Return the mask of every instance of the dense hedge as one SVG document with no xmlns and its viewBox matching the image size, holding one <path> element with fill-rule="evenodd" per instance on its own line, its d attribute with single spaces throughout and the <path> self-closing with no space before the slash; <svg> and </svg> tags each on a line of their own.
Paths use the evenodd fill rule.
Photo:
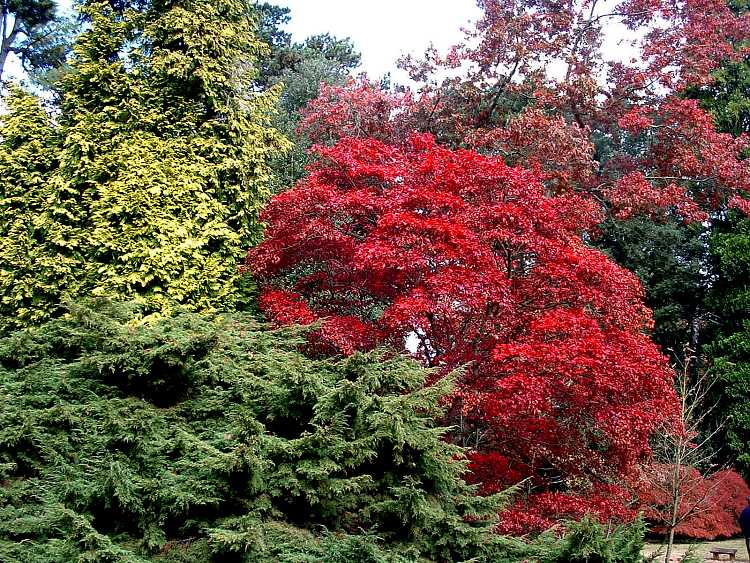
<svg viewBox="0 0 750 563">
<path fill-rule="evenodd" d="M 444 430 L 432 422 L 440 416 L 439 398 L 448 391 L 450 379 L 424 388 L 427 372 L 410 360 L 382 350 L 338 360 L 312 360 L 299 353 L 300 330 L 268 331 L 248 315 L 200 315 L 188 312 L 147 325 L 134 326 L 135 306 L 99 301 L 89 306 L 71 306 L 67 315 L 34 329 L 0 340 L 0 562 L 43 563 L 81 561 L 107 562 L 310 561 L 342 562 L 459 561 L 474 558 L 479 561 L 634 561 L 644 538 L 641 524 L 613 533 L 592 522 L 573 525 L 564 540 L 550 532 L 531 544 L 492 533 L 500 497 L 479 497 L 461 478 L 465 465 L 463 450 L 442 440 Z M 586 559 L 581 553 L 601 553 L 601 559 Z"/>
<path fill-rule="evenodd" d="M 297 351 L 298 337 L 294 332 L 268 332 L 247 316 L 201 316 L 185 313 L 149 326 L 130 326 L 133 309 L 100 302 L 94 308 L 74 307 L 66 317 L 0 342 L 0 561 L 210 561 L 305 560 L 352 561 L 352 552 L 365 560 L 410 560 L 420 557 L 460 560 L 480 555 L 493 546 L 490 531 L 497 498 L 477 498 L 459 477 L 463 470 L 462 451 L 440 439 L 444 431 L 433 423 L 446 384 L 423 388 L 425 372 L 412 361 L 380 352 L 334 361 L 309 361 Z"/>
</svg>

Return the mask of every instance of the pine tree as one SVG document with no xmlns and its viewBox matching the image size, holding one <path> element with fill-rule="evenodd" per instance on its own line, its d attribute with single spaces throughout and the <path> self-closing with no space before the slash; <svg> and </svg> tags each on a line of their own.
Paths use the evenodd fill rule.
<svg viewBox="0 0 750 563">
<path fill-rule="evenodd" d="M 27 72 L 43 72 L 59 65 L 64 61 L 68 46 L 65 20 L 56 13 L 56 2 L 52 0 L 0 0 L 0 78 L 2 78 L 8 56 L 12 54 L 18 58 Z"/>
<path fill-rule="evenodd" d="M 285 32 L 281 27 L 293 20 L 289 9 L 264 2 L 254 5 L 260 19 L 259 34 L 271 49 L 260 59 L 260 71 L 256 81 L 259 87 L 278 85 L 283 88 L 278 101 L 278 111 L 273 124 L 293 142 L 293 147 L 274 161 L 272 166 L 274 172 L 273 191 L 278 192 L 286 190 L 304 175 L 313 141 L 300 129 L 301 113 L 306 105 L 320 94 L 321 85 L 344 85 L 353 71 L 359 65 L 361 57 L 349 39 L 340 39 L 327 33 L 308 37 L 302 42 L 292 42 L 291 34 Z"/>
<path fill-rule="evenodd" d="M 255 19 L 245 0 L 182 0 L 175 2 L 108 2 L 88 0 L 78 6 L 87 25 L 75 43 L 70 70 L 63 79 L 61 109 L 54 128 L 33 144 L 55 162 L 44 178 L 33 176 L 46 199 L 22 210 L 49 226 L 50 251 L 66 269 L 63 280 L 56 278 L 61 291 L 72 296 L 105 295 L 139 299 L 146 305 L 143 313 L 167 313 L 177 304 L 199 309 L 230 306 L 242 296 L 238 267 L 245 248 L 259 241 L 258 211 L 270 194 L 270 162 L 288 143 L 270 124 L 276 101 L 276 91 L 256 92 L 253 87 L 257 58 L 265 48 L 254 33 Z M 4 294 L 18 295 L 24 285 L 44 285 L 45 274 L 32 281 L 20 279 L 16 272 L 31 272 L 36 266 L 29 261 L 4 273 Z M 55 314 L 59 296 L 53 291 L 27 305 L 31 310 L 16 325 Z M 5 143 L 6 161 L 20 169 L 28 162 L 23 147 Z M 18 107 L 18 119 L 28 110 Z M 18 316 L 11 306 L 8 317 Z M 15 126 L 11 117 L 5 128 Z"/>
<path fill-rule="evenodd" d="M 661 221 L 642 216 L 625 220 L 610 218 L 602 224 L 602 236 L 596 241 L 617 263 L 635 273 L 643 284 L 646 295 L 646 303 L 654 312 L 653 339 L 667 355 L 678 358 L 682 357 L 684 346 L 689 343 L 695 351 L 704 343 L 706 310 L 704 304 L 710 276 L 706 270 L 708 254 L 705 242 L 706 228 L 701 224 L 685 224 L 671 217 Z"/>
<path fill-rule="evenodd" d="M 433 423 L 442 411 L 439 399 L 451 388 L 448 380 L 424 387 L 427 372 L 410 360 L 382 350 L 338 360 L 309 360 L 298 351 L 303 337 L 297 330 L 268 332 L 246 314 L 212 315 L 186 313 L 135 327 L 131 321 L 138 308 L 99 301 L 90 306 L 73 306 L 66 316 L 0 341 L 0 560 L 7 562 L 118 561 L 414 561 L 420 558 L 458 561 L 504 553 L 503 539 L 491 532 L 499 497 L 479 497 L 460 479 L 466 464 L 462 449 L 443 440 L 446 430 Z"/>
<path fill-rule="evenodd" d="M 12 86 L 6 99 L 7 111 L 0 124 L 0 233 L 0 332 L 12 328 L 36 323 L 50 313 L 50 305 L 59 300 L 59 296 L 80 266 L 75 254 L 67 251 L 63 216 L 52 179 L 57 169 L 61 140 L 48 115 L 35 98 Z"/>
</svg>

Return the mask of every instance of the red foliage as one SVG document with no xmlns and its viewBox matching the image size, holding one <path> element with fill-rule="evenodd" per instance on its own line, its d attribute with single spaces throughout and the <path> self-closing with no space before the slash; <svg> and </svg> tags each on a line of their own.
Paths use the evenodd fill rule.
<svg viewBox="0 0 750 563">
<path fill-rule="evenodd" d="M 405 114 L 406 108 L 412 105 L 411 94 L 393 94 L 372 85 L 365 77 L 357 80 L 351 79 L 345 87 L 321 83 L 319 96 L 311 101 L 304 110 L 298 131 L 314 143 L 331 144 L 342 137 L 371 138 L 388 142 L 394 139 L 406 137 L 405 126 L 401 121 Z"/>
<path fill-rule="evenodd" d="M 330 143 L 344 136 L 373 137 L 394 144 L 402 143 L 409 131 L 431 132 L 443 144 L 473 148 L 503 156 L 509 164 L 520 164 L 534 170 L 553 194 L 573 190 L 607 200 L 610 212 L 623 219 L 640 213 L 655 217 L 668 212 L 686 221 L 701 221 L 712 211 L 729 206 L 750 210 L 750 163 L 742 157 L 748 141 L 715 132 L 710 116 L 681 95 L 685 87 L 710 82 L 710 73 L 724 60 L 742 60 L 750 45 L 750 15 L 735 16 L 723 0 L 643 0 L 562 2 L 547 0 L 481 0 L 484 15 L 467 34 L 467 44 L 453 48 L 444 58 L 431 48 L 422 60 L 407 58 L 401 63 L 421 85 L 418 94 L 388 94 L 361 82 L 345 88 L 328 88 L 307 110 L 303 128 L 315 140 Z M 611 26 L 618 22 L 638 36 L 634 59 L 626 62 L 605 60 L 602 45 Z M 594 151 L 595 143 L 605 150 Z"/>
<path fill-rule="evenodd" d="M 517 163 L 539 171 L 540 178 L 556 192 L 564 191 L 577 186 L 591 186 L 595 176 L 596 164 L 594 157 L 594 147 L 588 138 L 588 133 L 575 123 L 568 124 L 562 116 L 550 116 L 538 109 L 528 108 L 518 116 L 510 121 L 507 127 L 490 129 L 480 128 L 468 134 L 467 139 L 468 144 L 479 149 L 488 150 L 501 155 L 510 163 Z"/>
<path fill-rule="evenodd" d="M 678 521 L 682 521 L 675 530 L 676 535 L 695 539 L 712 540 L 722 537 L 727 538 L 735 536 L 740 533 L 738 522 L 738 515 L 747 504 L 747 498 L 750 494 L 750 489 L 741 476 L 734 471 L 729 470 L 718 472 L 705 479 L 695 467 L 681 466 L 677 478 L 681 484 L 681 498 L 678 508 Z M 633 488 L 638 498 L 638 509 L 643 510 L 646 518 L 651 524 L 651 529 L 658 533 L 666 532 L 666 524 L 671 518 L 671 484 L 675 479 L 675 466 L 667 464 L 652 464 L 642 468 L 633 481 Z"/>
<path fill-rule="evenodd" d="M 750 170 L 748 160 L 742 160 L 742 154 L 748 147 L 747 137 L 734 138 L 730 135 L 716 132 L 710 115 L 698 107 L 696 101 L 672 98 L 666 100 L 655 110 L 643 107 L 634 108 L 619 121 L 633 134 L 640 134 L 649 129 L 654 129 L 647 137 L 649 141 L 647 149 L 630 162 L 630 167 L 639 170 L 622 176 L 608 191 L 617 213 L 621 216 L 628 216 L 636 212 L 650 213 L 659 208 L 674 206 L 685 220 L 703 220 L 707 218 L 706 209 L 716 209 L 749 190 L 748 178 Z M 692 198 L 682 186 L 688 183 L 698 188 L 692 190 Z"/>
<path fill-rule="evenodd" d="M 648 440 L 657 423 L 674 413 L 675 397 L 666 360 L 644 332 L 653 322 L 642 302 L 642 290 L 637 278 L 582 241 L 582 234 L 602 220 L 596 205 L 570 192 L 552 197 L 533 173 L 476 152 L 440 148 L 429 135 L 415 135 L 398 147 L 371 140 L 344 139 L 333 148 L 319 148 L 319 162 L 296 188 L 275 197 L 263 216 L 268 225 L 265 242 L 249 252 L 247 262 L 264 289 L 261 303 L 269 317 L 282 324 L 324 319 L 316 342 L 326 350 L 347 353 L 386 342 L 402 349 L 410 341 L 413 354 L 442 373 L 468 365 L 451 401 L 450 421 L 458 425 L 455 440 L 476 447 L 471 470 L 488 493 L 526 478 L 540 495 L 531 501 L 544 508 L 545 494 L 565 490 L 558 499 L 597 511 L 601 500 L 590 489 L 600 491 L 649 453 Z"/>
<path fill-rule="evenodd" d="M 632 521 L 638 512 L 628 507 L 631 500 L 629 493 L 617 486 L 600 484 L 584 494 L 574 494 L 555 492 L 533 494 L 517 503 L 500 515 L 500 521 L 496 529 L 499 533 L 511 535 L 522 535 L 547 530 L 560 520 L 580 520 L 587 515 L 592 516 L 603 522 L 611 521 L 619 523 Z"/>
</svg>

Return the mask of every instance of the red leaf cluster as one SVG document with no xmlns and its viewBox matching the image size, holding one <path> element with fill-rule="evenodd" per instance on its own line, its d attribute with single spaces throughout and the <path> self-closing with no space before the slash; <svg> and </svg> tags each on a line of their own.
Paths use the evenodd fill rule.
<svg viewBox="0 0 750 563">
<path fill-rule="evenodd" d="M 517 536 L 547 530 L 562 520 L 580 520 L 585 516 L 593 516 L 601 522 L 615 522 L 619 523 L 632 521 L 637 516 L 637 511 L 628 507 L 632 498 L 627 491 L 614 485 L 601 485 L 594 487 L 585 494 L 575 494 L 556 492 L 533 494 L 517 503 L 500 514 L 500 521 L 496 529 L 499 533 Z"/>
<path fill-rule="evenodd" d="M 361 81 L 342 88 L 329 88 L 304 112 L 303 131 L 317 142 L 332 143 L 345 136 L 372 137 L 394 144 L 402 143 L 410 131 L 431 132 L 443 145 L 468 147 L 504 157 L 507 162 L 535 170 L 552 194 L 575 190 L 607 202 L 606 208 L 621 219 L 642 213 L 655 218 L 669 212 L 687 222 L 704 220 L 712 211 L 732 206 L 744 210 L 750 208 L 750 166 L 743 156 L 748 141 L 715 132 L 710 115 L 682 96 L 685 88 L 710 82 L 710 73 L 724 60 L 742 60 L 750 46 L 750 15 L 735 16 L 724 0 L 643 0 L 562 2 L 549 0 L 482 0 L 483 16 L 467 34 L 466 44 L 455 47 L 445 57 L 430 48 L 421 61 L 408 57 L 401 63 L 421 85 L 418 93 L 390 94 Z M 607 61 L 602 45 L 615 24 L 634 33 L 634 58 L 629 61 Z"/>
<path fill-rule="evenodd" d="M 750 489 L 740 475 L 731 470 L 720 471 L 706 478 L 695 467 L 680 466 L 678 476 L 675 476 L 675 465 L 654 463 L 643 467 L 632 480 L 632 488 L 637 496 L 637 508 L 643 511 L 654 532 L 661 533 L 666 531 L 666 523 L 670 521 L 672 504 L 671 483 L 677 478 L 681 484 L 677 516 L 679 524 L 675 530 L 676 535 L 683 537 L 706 540 L 734 537 L 741 532 L 738 523 L 738 515 L 747 504 L 747 498 L 750 494 Z"/>
<path fill-rule="evenodd" d="M 260 303 L 270 318 L 281 325 L 323 319 L 314 341 L 326 352 L 347 353 L 385 343 L 410 350 L 420 361 L 442 373 L 467 365 L 451 400 L 450 422 L 458 426 L 453 439 L 475 448 L 471 471 L 487 493 L 528 478 L 540 507 L 551 498 L 596 511 L 602 500 L 590 490 L 601 491 L 649 453 L 648 440 L 655 426 L 673 413 L 676 403 L 667 362 L 644 332 L 652 324 L 637 278 L 585 243 L 583 235 L 602 219 L 597 205 L 571 192 L 552 196 L 534 173 L 473 151 L 441 149 L 430 135 L 414 135 L 397 147 L 372 139 L 344 139 L 333 147 L 319 148 L 319 161 L 296 187 L 275 197 L 265 212 L 266 240 L 248 253 L 247 263 L 264 289 Z"/>
<path fill-rule="evenodd" d="M 302 113 L 302 117 L 297 131 L 308 138 L 312 143 L 331 144 L 343 137 L 364 138 L 372 138 L 387 142 L 397 138 L 406 137 L 405 126 L 399 119 L 412 104 L 411 94 L 394 94 L 376 87 L 364 78 L 357 80 L 351 79 L 345 86 L 329 85 L 321 82 L 319 96 L 310 101 Z"/>
</svg>

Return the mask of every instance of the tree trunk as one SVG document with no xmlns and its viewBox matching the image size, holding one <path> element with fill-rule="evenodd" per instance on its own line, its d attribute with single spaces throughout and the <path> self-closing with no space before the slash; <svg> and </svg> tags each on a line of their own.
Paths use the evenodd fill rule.
<svg viewBox="0 0 750 563">
<path fill-rule="evenodd" d="M 2 80 L 4 68 L 8 56 L 12 50 L 12 45 L 18 34 L 19 27 L 17 18 L 14 18 L 13 25 L 9 35 L 6 36 L 9 13 L 2 13 L 0 16 L 2 19 L 1 32 L 2 30 L 2 37 L 0 37 L 0 81 Z"/>
<path fill-rule="evenodd" d="M 1 48 L 0 49 L 0 81 L 2 80 L 3 72 L 5 64 L 9 50 L 5 48 L 4 41 L 3 44 Z"/>
<path fill-rule="evenodd" d="M 665 563 L 669 563 L 673 546 L 674 540 L 674 527 L 670 527 L 668 537 L 668 541 L 665 556 Z"/>
<path fill-rule="evenodd" d="M 672 470 L 671 497 L 672 502 L 669 528 L 668 542 L 665 557 L 665 563 L 669 563 L 673 545 L 675 529 L 678 523 L 679 507 L 681 499 L 681 469 L 684 458 L 684 446 L 682 438 L 681 438 L 676 449 L 674 460 L 674 466 Z M 685 404 L 687 393 L 683 388 L 682 407 L 684 413 L 685 411 Z"/>
</svg>

